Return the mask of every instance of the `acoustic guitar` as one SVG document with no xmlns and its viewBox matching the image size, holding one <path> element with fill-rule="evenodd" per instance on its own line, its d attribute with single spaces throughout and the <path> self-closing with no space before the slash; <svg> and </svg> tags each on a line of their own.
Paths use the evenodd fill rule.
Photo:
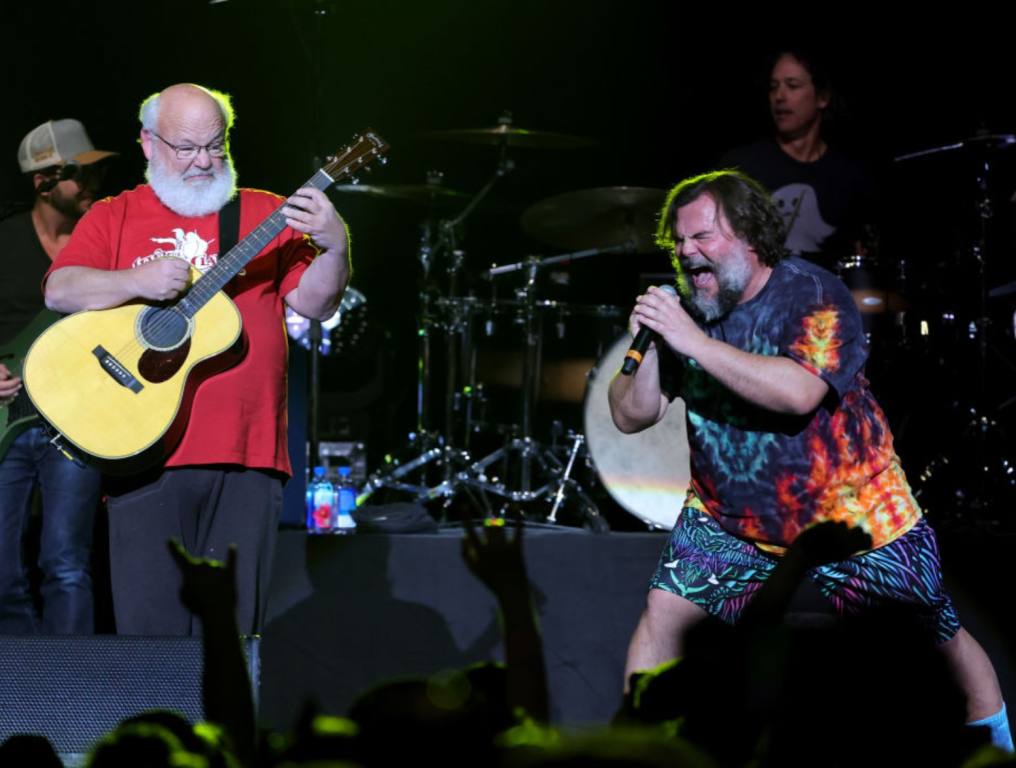
<svg viewBox="0 0 1016 768">
<path fill-rule="evenodd" d="M 110 309 L 78 312 L 55 322 L 29 348 L 23 367 L 24 389 L 41 416 L 61 436 L 66 448 L 110 474 L 131 474 L 151 465 L 170 453 L 183 434 L 195 389 L 205 379 L 239 362 L 245 350 L 239 311 L 222 288 L 286 227 L 281 205 L 203 275 L 193 270 L 191 287 L 172 303 L 131 303 Z M 322 191 L 377 159 L 389 149 L 386 141 L 368 128 L 304 184 Z"/>
</svg>

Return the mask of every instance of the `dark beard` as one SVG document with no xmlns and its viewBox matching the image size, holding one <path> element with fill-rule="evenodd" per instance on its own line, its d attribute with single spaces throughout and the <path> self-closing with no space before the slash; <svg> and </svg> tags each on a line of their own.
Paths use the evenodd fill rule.
<svg viewBox="0 0 1016 768">
<path fill-rule="evenodd" d="M 73 221 L 79 220 L 84 214 L 86 210 L 82 208 L 80 200 L 76 197 L 68 197 L 54 190 L 50 194 L 47 200 L 50 206 L 62 215 Z"/>
</svg>

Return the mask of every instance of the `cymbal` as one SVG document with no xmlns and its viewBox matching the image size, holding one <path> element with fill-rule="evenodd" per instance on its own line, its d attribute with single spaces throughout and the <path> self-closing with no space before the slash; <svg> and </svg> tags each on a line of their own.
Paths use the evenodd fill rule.
<svg viewBox="0 0 1016 768">
<path fill-rule="evenodd" d="M 538 202 L 523 213 L 521 224 L 524 231 L 535 239 L 557 247 L 570 249 L 605 248 L 632 242 L 637 252 L 648 252 L 656 250 L 655 235 L 658 214 L 666 198 L 667 190 L 638 187 L 619 186 L 587 189 L 565 193 Z"/>
<path fill-rule="evenodd" d="M 443 202 L 452 202 L 469 197 L 466 193 L 435 184 L 395 184 L 383 185 L 344 184 L 332 186 L 332 190 L 342 193 L 350 193 L 372 197 L 407 201 L 420 203 Z"/>
<path fill-rule="evenodd" d="M 563 149 L 576 148 L 594 145 L 596 141 L 589 138 L 551 132 L 530 130 L 514 127 L 509 124 L 500 124 L 494 127 L 471 129 L 454 129 L 428 132 L 424 134 L 427 139 L 497 146 L 503 145 L 527 148 L 552 148 Z"/>
<path fill-rule="evenodd" d="M 1016 144 L 1016 134 L 991 134 L 985 133 L 969 137 L 963 140 L 965 144 L 975 146 L 984 146 L 990 148 L 1002 148 Z"/>
<path fill-rule="evenodd" d="M 1016 134 L 1001 134 L 979 133 L 972 136 L 963 138 L 951 143 L 919 150 L 894 157 L 894 162 L 900 162 L 951 151 L 963 149 L 985 151 L 992 151 L 1006 148 L 1016 144 Z"/>
</svg>

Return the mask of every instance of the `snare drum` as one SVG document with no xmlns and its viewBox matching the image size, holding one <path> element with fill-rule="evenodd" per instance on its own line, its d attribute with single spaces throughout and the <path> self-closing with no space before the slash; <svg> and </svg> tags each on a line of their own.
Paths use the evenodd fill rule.
<svg viewBox="0 0 1016 768">
<path fill-rule="evenodd" d="M 609 411 L 608 390 L 610 382 L 619 369 L 631 342 L 631 335 L 625 334 L 616 340 L 598 362 L 591 374 L 584 407 L 584 427 L 589 450 L 599 478 L 614 500 L 630 513 L 653 528 L 669 530 L 673 527 L 684 502 L 690 480 L 689 449 L 687 439 L 684 401 L 678 398 L 671 402 L 661 422 L 639 433 L 623 434 L 614 424 Z"/>
</svg>

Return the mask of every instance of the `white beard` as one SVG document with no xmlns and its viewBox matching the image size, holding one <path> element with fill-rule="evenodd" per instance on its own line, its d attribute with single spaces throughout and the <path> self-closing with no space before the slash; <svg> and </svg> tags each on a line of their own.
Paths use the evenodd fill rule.
<svg viewBox="0 0 1016 768">
<path fill-rule="evenodd" d="M 146 179 L 161 202 L 177 214 L 187 217 L 198 217 L 219 211 L 236 193 L 236 182 L 231 160 L 227 155 L 220 170 L 214 171 L 212 180 L 198 183 L 187 183 L 184 178 L 164 167 L 154 154 L 148 163 L 145 175 Z"/>
</svg>

